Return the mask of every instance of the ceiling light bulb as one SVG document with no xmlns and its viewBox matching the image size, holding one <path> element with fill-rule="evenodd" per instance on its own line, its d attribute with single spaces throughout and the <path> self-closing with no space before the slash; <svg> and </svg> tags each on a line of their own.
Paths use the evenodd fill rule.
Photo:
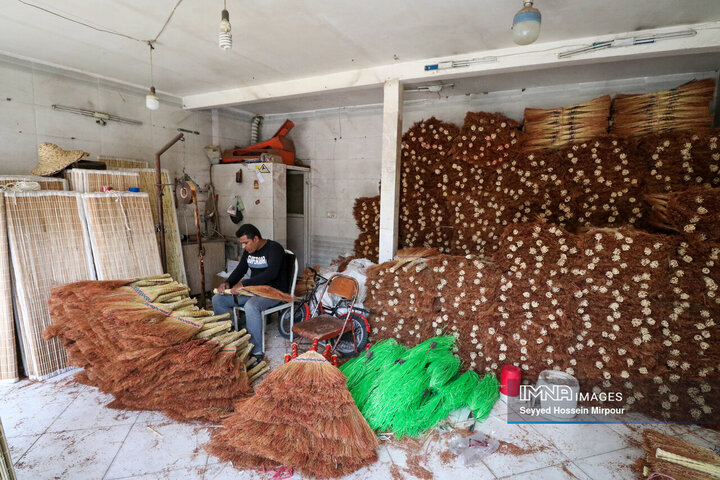
<svg viewBox="0 0 720 480">
<path fill-rule="evenodd" d="M 156 97 L 155 87 L 151 85 L 150 89 L 150 93 L 146 95 L 146 108 L 151 110 L 155 110 L 159 109 L 159 100 L 157 96 Z"/>
<path fill-rule="evenodd" d="M 228 10 L 224 9 L 221 14 L 220 30 L 219 35 L 219 47 L 224 50 L 228 50 L 232 48 L 232 41 L 231 26 L 229 18 L 229 14 Z"/>
<path fill-rule="evenodd" d="M 539 36 L 541 25 L 541 16 L 540 11 L 533 7 L 533 1 L 529 0 L 523 0 L 524 7 L 515 14 L 513 21 L 512 31 L 513 41 L 519 45 L 527 45 L 533 43 Z"/>
</svg>

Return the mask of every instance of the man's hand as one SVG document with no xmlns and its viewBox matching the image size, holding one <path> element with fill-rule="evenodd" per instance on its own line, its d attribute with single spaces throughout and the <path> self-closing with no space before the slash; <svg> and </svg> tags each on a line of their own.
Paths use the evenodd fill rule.
<svg viewBox="0 0 720 480">
<path fill-rule="evenodd" d="M 217 291 L 221 294 L 222 294 L 227 290 L 230 288 L 228 283 L 227 282 L 223 282 L 217 287 Z"/>
<path fill-rule="evenodd" d="M 241 281 L 236 284 L 236 285 L 232 287 L 231 292 L 234 295 L 238 295 L 243 286 L 242 282 Z"/>
</svg>

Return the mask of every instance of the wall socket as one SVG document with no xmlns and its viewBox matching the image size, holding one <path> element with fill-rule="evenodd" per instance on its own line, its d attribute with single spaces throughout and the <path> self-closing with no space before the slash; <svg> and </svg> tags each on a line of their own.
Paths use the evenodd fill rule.
<svg viewBox="0 0 720 480">
<path fill-rule="evenodd" d="M 327 218 L 333 218 L 333 219 L 337 217 L 337 216 L 336 212 L 327 211 L 326 214 Z"/>
</svg>

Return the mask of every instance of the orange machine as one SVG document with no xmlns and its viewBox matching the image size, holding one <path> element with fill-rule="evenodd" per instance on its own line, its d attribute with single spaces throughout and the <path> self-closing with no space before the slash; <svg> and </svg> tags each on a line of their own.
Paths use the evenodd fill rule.
<svg viewBox="0 0 720 480">
<path fill-rule="evenodd" d="M 273 137 L 266 141 L 242 148 L 238 148 L 224 151 L 222 155 L 221 163 L 240 163 L 251 160 L 260 159 L 261 154 L 272 154 L 280 156 L 284 164 L 290 165 L 294 165 L 295 161 L 295 153 L 294 144 L 292 140 L 286 138 L 286 136 L 295 125 L 292 121 L 286 120 Z"/>
</svg>

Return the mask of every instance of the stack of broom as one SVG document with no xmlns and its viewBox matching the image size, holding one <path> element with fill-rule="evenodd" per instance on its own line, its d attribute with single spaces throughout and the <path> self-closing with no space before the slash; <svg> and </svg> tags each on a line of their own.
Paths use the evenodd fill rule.
<svg viewBox="0 0 720 480">
<path fill-rule="evenodd" d="M 272 372 L 256 389 L 256 395 L 239 403 L 235 413 L 229 416 L 215 433 L 206 448 L 212 454 L 229 461 L 237 468 L 257 468 L 284 465 L 297 469 L 304 475 L 320 478 L 340 477 L 375 462 L 378 440 L 357 408 L 346 386 L 344 375 L 323 356 L 312 350 L 298 357 L 294 348 L 293 358 Z"/>
<path fill-rule="evenodd" d="M 524 130 L 525 134 L 524 145 L 527 150 L 532 150 L 546 148 L 557 148 L 571 143 L 575 143 L 601 136 L 607 134 L 611 100 L 610 96 L 606 95 L 589 101 L 585 103 L 566 107 L 550 109 L 538 109 L 526 108 L 524 116 Z"/>
<path fill-rule="evenodd" d="M 361 232 L 354 245 L 354 253 L 357 257 L 370 259 L 376 262 L 378 260 L 379 250 L 380 196 L 373 197 L 361 197 L 356 199 L 353 208 L 353 214 L 357 225 Z"/>
<path fill-rule="evenodd" d="M 250 384 L 269 368 L 263 361 L 248 372 L 245 367 L 255 362 L 255 358 L 248 358 L 252 349 L 247 331 L 232 332 L 228 315 L 217 316 L 196 306 L 196 300 L 188 297 L 189 287 L 173 281 L 169 274 L 132 280 L 77 282 L 53 289 L 49 302 L 52 323 L 42 335 L 47 339 L 58 337 L 67 351 L 70 363 L 85 370 L 75 375 L 78 380 L 115 396 L 115 400 L 108 406 L 115 408 L 160 410 L 173 419 L 218 421 L 221 416 L 233 411 L 233 405 L 238 399 L 251 394 Z"/>
<path fill-rule="evenodd" d="M 709 129 L 712 123 L 712 117 L 709 106 L 713 99 L 715 88 L 715 84 L 713 78 L 697 81 L 692 81 L 673 89 L 645 94 L 630 95 L 620 94 L 616 95 L 613 104 L 613 125 L 610 133 L 625 136 L 634 136 L 678 130 L 690 130 Z"/>
</svg>

